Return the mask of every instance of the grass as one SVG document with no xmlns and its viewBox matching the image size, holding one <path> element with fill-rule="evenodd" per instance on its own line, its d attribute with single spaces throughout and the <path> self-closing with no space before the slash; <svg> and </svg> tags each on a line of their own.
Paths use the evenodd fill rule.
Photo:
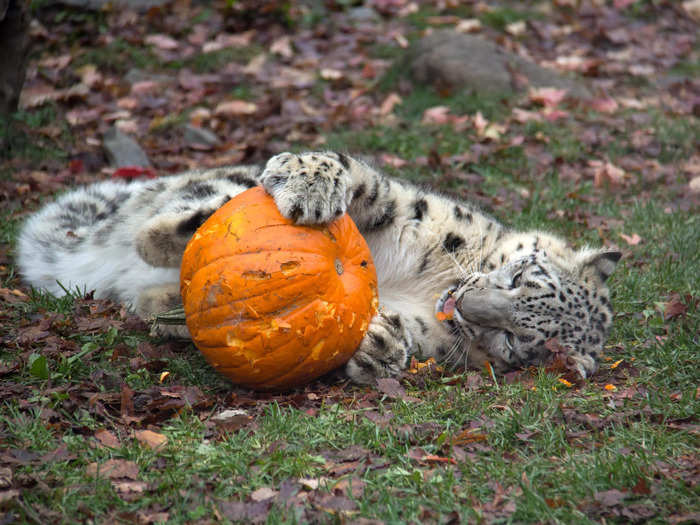
<svg viewBox="0 0 700 525">
<path fill-rule="evenodd" d="M 150 340 L 143 334 L 110 329 L 98 334 L 76 334 L 68 337 L 91 357 L 72 361 L 57 355 L 48 359 L 49 381 L 43 381 L 24 369 L 18 379 L 35 390 L 34 410 L 24 411 L 20 399 L 5 399 L 0 415 L 4 446 L 43 455 L 64 444 L 74 459 L 16 467 L 14 477 L 42 478 L 45 482 L 24 494 L 22 506 L 14 509 L 22 519 L 31 519 L 33 506 L 40 505 L 80 521 L 133 513 L 151 507 L 168 508 L 169 518 L 175 523 L 211 518 L 219 501 L 244 498 L 262 487 L 278 490 L 286 479 L 320 478 L 322 494 L 344 479 L 362 483 L 364 488 L 349 499 L 356 505 L 348 516 L 370 517 L 390 522 L 404 522 L 456 511 L 463 521 L 476 521 L 493 512 L 488 505 L 502 490 L 515 509 L 509 519 L 515 521 L 592 522 L 587 507 L 599 492 L 611 489 L 625 490 L 630 502 L 646 506 L 661 516 L 695 508 L 697 495 L 690 485 L 658 475 L 659 463 L 680 465 L 697 450 L 697 435 L 665 426 L 664 422 L 697 418 L 697 339 L 700 317 L 694 305 L 685 317 L 667 322 L 658 307 L 672 292 L 700 296 L 697 281 L 687 277 L 700 272 L 698 215 L 665 212 L 662 204 L 648 202 L 622 206 L 617 198 L 588 186 L 573 188 L 550 174 L 521 213 L 513 217 L 507 210 L 496 210 L 503 220 L 521 228 L 544 227 L 566 233 L 578 226 L 551 221 L 549 211 L 559 209 L 624 218 L 624 227 L 605 233 L 612 240 L 620 232 L 640 234 L 644 245 L 633 249 L 612 279 L 613 302 L 619 315 L 610 341 L 611 359 L 632 363 L 638 372 L 617 386 L 641 389 L 647 394 L 617 401 L 594 381 L 572 391 L 559 382 L 556 375 L 540 371 L 527 383 L 493 384 L 487 377 L 478 389 L 432 381 L 424 388 L 408 388 L 420 401 L 377 399 L 374 410 L 391 416 L 383 427 L 366 418 L 367 408 L 354 408 L 363 390 L 347 389 L 343 399 L 320 405 L 313 417 L 286 403 L 268 402 L 255 418 L 256 427 L 212 438 L 205 414 L 186 410 L 157 429 L 168 438 L 167 448 L 155 453 L 123 434 L 119 448 L 93 448 L 91 434 L 105 424 L 87 406 L 75 411 L 67 410 L 66 386 L 84 384 L 97 370 L 107 370 L 138 393 L 159 385 L 158 372 L 129 367 L 128 362 L 110 357 L 121 344 L 133 352 L 140 342 Z M 411 159 L 427 152 L 433 143 L 446 155 L 463 151 L 471 142 L 440 127 L 426 127 L 411 120 L 406 128 L 339 132 L 328 139 L 331 147 L 341 144 L 352 150 L 385 151 Z M 224 394 L 229 386 L 212 372 L 197 353 L 188 350 L 169 359 L 167 366 L 173 382 Z M 87 464 L 116 458 L 136 462 L 146 492 L 132 501 L 108 481 L 86 475 Z M 484 440 L 478 448 L 463 447 L 472 455 L 453 466 L 428 466 L 408 457 L 414 446 L 443 457 L 459 457 L 451 443 L 465 429 L 481 421 Z M 524 182 L 511 176 L 514 166 L 526 160 L 521 149 L 490 157 L 477 168 L 486 180 L 483 191 Z M 17 316 L 34 316 L 52 312 L 71 315 L 80 299 L 33 293 L 28 303 L 15 307 Z M 373 470 L 367 462 L 339 478 L 330 473 L 328 451 L 339 451 L 358 445 L 384 467 Z M 553 149 L 568 148 L 566 130 L 546 129 Z M 299 509 L 284 519 L 280 510 L 269 513 L 268 523 L 294 523 L 305 518 Z M 566 420 L 567 409 L 592 416 L 601 426 Z M 47 424 L 45 409 L 59 412 L 61 425 Z M 642 480 L 654 489 L 651 495 L 631 491 Z M 567 195 L 575 189 L 590 200 L 573 202 Z M 597 242 L 597 233 L 589 230 L 579 242 Z M 0 363 L 13 359 L 13 349 L 3 348 Z M 12 224 L 5 229 L 5 241 L 13 236 L 17 228 Z M 414 176 L 426 175 L 422 167 Z"/>
</svg>

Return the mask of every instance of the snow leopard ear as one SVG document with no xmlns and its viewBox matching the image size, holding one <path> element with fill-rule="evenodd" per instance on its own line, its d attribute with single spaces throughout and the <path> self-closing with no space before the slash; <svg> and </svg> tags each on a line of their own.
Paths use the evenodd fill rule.
<svg viewBox="0 0 700 525">
<path fill-rule="evenodd" d="M 622 256 L 622 252 L 611 250 L 601 250 L 601 251 L 582 253 L 581 270 L 582 275 L 593 275 L 602 282 L 606 281 L 614 271 L 618 262 Z"/>
</svg>

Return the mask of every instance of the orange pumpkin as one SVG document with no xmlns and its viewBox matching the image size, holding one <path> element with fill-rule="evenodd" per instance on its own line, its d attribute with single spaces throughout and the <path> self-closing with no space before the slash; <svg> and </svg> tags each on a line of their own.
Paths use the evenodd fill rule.
<svg viewBox="0 0 700 525">
<path fill-rule="evenodd" d="M 367 244 L 347 214 L 327 226 L 297 226 L 280 214 L 273 199 L 259 186 L 239 194 L 214 213 L 197 231 L 185 249 L 181 269 L 181 289 L 187 325 L 194 343 L 212 366 L 238 384 L 261 390 L 273 390 L 302 385 L 345 363 L 356 350 L 377 308 L 377 286 L 376 273 Z"/>
</svg>

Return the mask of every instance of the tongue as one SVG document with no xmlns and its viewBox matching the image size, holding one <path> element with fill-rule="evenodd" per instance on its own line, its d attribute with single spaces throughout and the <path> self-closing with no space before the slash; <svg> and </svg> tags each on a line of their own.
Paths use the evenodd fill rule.
<svg viewBox="0 0 700 525">
<path fill-rule="evenodd" d="M 448 314 L 446 315 L 451 315 L 454 313 L 456 305 L 456 301 L 453 297 L 449 297 L 444 303 L 442 309 L 443 313 Z"/>
</svg>

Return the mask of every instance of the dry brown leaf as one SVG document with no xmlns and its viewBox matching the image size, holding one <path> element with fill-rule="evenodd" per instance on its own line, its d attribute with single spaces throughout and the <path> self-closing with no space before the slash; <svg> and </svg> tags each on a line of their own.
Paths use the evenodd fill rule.
<svg viewBox="0 0 700 525">
<path fill-rule="evenodd" d="M 134 432 L 134 438 L 140 442 L 146 445 L 153 450 L 159 450 L 164 447 L 167 443 L 167 437 L 162 434 L 148 430 L 138 430 Z"/>
<path fill-rule="evenodd" d="M 154 34 L 146 37 L 144 41 L 148 44 L 152 45 L 160 49 L 165 50 L 173 50 L 178 49 L 179 45 L 178 41 L 167 35 L 163 34 Z"/>
<path fill-rule="evenodd" d="M 626 175 L 624 170 L 616 166 L 609 162 L 605 162 L 596 160 L 592 160 L 587 162 L 594 170 L 594 187 L 599 188 L 605 187 L 606 184 L 617 185 L 621 185 L 624 181 Z"/>
<path fill-rule="evenodd" d="M 700 22 L 700 0 L 689 0 L 682 3 L 683 8 L 688 14 L 692 18 L 697 22 Z"/>
<path fill-rule="evenodd" d="M 114 489 L 118 492 L 122 494 L 139 494 L 144 492 L 147 488 L 147 483 L 142 481 L 112 481 L 112 485 Z"/>
<path fill-rule="evenodd" d="M 612 113 L 616 111 L 619 107 L 619 106 L 615 99 L 608 97 L 602 98 L 596 98 L 590 101 L 589 102 L 591 108 L 596 111 L 603 113 Z"/>
<path fill-rule="evenodd" d="M 465 19 L 459 21 L 456 25 L 454 29 L 461 33 L 466 33 L 477 32 L 482 29 L 482 25 L 480 20 L 475 18 Z"/>
<path fill-rule="evenodd" d="M 542 105 L 546 107 L 553 107 L 558 105 L 566 97 L 567 90 L 548 87 L 543 87 L 541 88 L 531 88 L 529 94 L 531 102 Z"/>
<path fill-rule="evenodd" d="M 692 193 L 700 193 L 700 176 L 695 176 L 689 183 L 689 188 Z"/>
<path fill-rule="evenodd" d="M 292 57 L 294 53 L 291 45 L 291 41 L 290 36 L 286 35 L 279 38 L 272 42 L 270 46 L 270 52 L 278 55 L 288 59 Z"/>
<path fill-rule="evenodd" d="M 95 477 L 100 476 L 112 479 L 121 478 L 126 478 L 134 480 L 138 477 L 139 468 L 137 464 L 131 461 L 120 459 L 110 459 L 103 463 L 99 464 L 95 462 L 89 464 L 86 469 L 86 474 Z"/>
<path fill-rule="evenodd" d="M 395 106 L 400 104 L 404 101 L 399 94 L 392 92 L 387 96 L 381 104 L 379 111 L 380 115 L 384 116 L 390 114 Z"/>
<path fill-rule="evenodd" d="M 421 122 L 424 124 L 446 124 L 450 121 L 451 117 L 449 114 L 450 108 L 446 106 L 436 106 L 427 109 L 424 111 Z"/>
<path fill-rule="evenodd" d="M 272 498 L 277 495 L 278 492 L 268 487 L 262 487 L 252 492 L 250 496 L 253 501 L 258 502 L 266 500 Z"/>
<path fill-rule="evenodd" d="M 621 233 L 620 236 L 627 244 L 634 246 L 634 245 L 638 245 L 642 240 L 642 238 L 636 233 L 631 234 L 633 235 L 628 235 Z"/>
<path fill-rule="evenodd" d="M 111 432 L 107 430 L 103 429 L 95 432 L 94 437 L 104 446 L 112 448 L 117 448 L 121 446 L 119 439 Z"/>
<path fill-rule="evenodd" d="M 321 77 L 325 80 L 337 80 L 342 79 L 343 75 L 342 71 L 336 69 L 328 68 L 322 68 L 319 73 Z"/>
<path fill-rule="evenodd" d="M 214 114 L 218 116 L 234 117 L 244 115 L 251 115 L 257 112 L 258 106 L 254 103 L 243 100 L 232 100 L 219 103 L 214 110 Z"/>
</svg>

